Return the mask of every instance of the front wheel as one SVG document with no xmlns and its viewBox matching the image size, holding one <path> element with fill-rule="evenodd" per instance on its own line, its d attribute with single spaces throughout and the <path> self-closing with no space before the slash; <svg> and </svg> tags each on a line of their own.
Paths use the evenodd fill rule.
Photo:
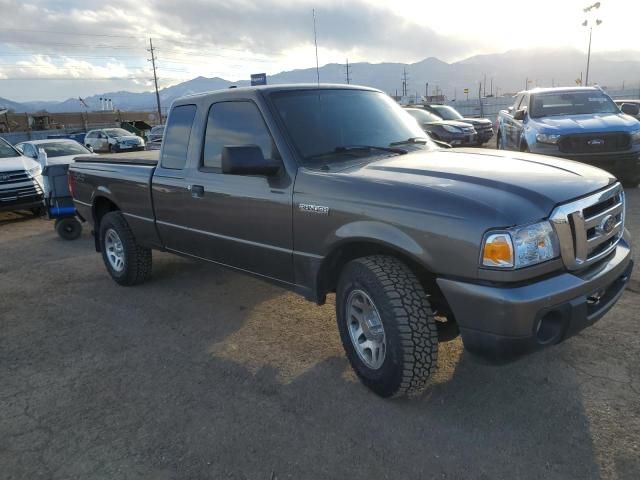
<svg viewBox="0 0 640 480">
<path fill-rule="evenodd" d="M 354 260 L 347 264 L 341 275 L 337 289 L 336 308 L 338 326 L 344 349 L 353 369 L 364 385 L 383 397 L 414 395 L 423 391 L 430 376 L 436 370 L 438 345 L 438 334 L 433 312 L 426 293 L 418 279 L 404 263 L 390 256 L 371 256 Z"/>
<path fill-rule="evenodd" d="M 151 249 L 140 246 L 136 241 L 123 215 L 118 211 L 107 213 L 100 222 L 100 243 L 103 261 L 111 277 L 120 285 L 129 286 L 141 284 L 150 278 L 152 269 L 152 254 Z"/>
<path fill-rule="evenodd" d="M 500 131 L 497 132 L 496 144 L 496 148 L 499 150 L 503 150 L 504 148 L 502 139 L 502 135 Z"/>
</svg>

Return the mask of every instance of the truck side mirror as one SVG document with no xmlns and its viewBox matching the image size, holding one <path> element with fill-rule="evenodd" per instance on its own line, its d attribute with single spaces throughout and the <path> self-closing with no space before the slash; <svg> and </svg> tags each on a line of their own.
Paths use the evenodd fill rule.
<svg viewBox="0 0 640 480">
<path fill-rule="evenodd" d="M 526 109 L 524 108 L 516 111 L 515 112 L 513 115 L 514 120 L 516 120 L 521 121 L 525 119 L 526 115 Z"/>
<path fill-rule="evenodd" d="M 640 113 L 640 108 L 637 104 L 627 103 L 623 103 L 621 106 L 621 111 L 626 114 L 634 117 L 639 115 Z"/>
<path fill-rule="evenodd" d="M 280 162 L 269 159 L 265 159 L 260 147 L 256 145 L 241 145 L 239 146 L 224 146 L 221 155 L 221 162 L 222 172 L 226 174 L 239 175 L 258 175 L 271 176 L 276 174 L 279 170 L 281 166 Z"/>
</svg>

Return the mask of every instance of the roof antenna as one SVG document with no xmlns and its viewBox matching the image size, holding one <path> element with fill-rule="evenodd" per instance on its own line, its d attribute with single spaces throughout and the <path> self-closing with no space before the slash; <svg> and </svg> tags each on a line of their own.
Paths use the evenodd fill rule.
<svg viewBox="0 0 640 480">
<path fill-rule="evenodd" d="M 315 7 L 312 11 L 313 13 L 313 17 L 314 37 L 315 49 L 316 63 L 317 83 L 319 87 L 320 80 L 319 71 L 318 52 L 317 39 L 316 26 L 316 22 Z"/>
</svg>

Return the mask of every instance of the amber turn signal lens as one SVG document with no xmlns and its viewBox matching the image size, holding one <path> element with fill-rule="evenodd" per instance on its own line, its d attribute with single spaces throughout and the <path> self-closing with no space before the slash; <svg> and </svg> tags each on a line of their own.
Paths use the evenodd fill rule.
<svg viewBox="0 0 640 480">
<path fill-rule="evenodd" d="M 486 239 L 483 251 L 483 265 L 487 266 L 506 267 L 513 266 L 513 249 L 511 239 L 508 234 L 492 234 Z"/>
</svg>

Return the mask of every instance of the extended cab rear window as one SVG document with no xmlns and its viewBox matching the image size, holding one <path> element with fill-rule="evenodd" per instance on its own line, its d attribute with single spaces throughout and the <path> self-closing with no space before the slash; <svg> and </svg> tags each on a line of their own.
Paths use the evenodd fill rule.
<svg viewBox="0 0 640 480">
<path fill-rule="evenodd" d="M 183 169 L 186 165 L 189 142 L 192 127 L 196 112 L 196 105 L 189 104 L 177 106 L 172 109 L 169 119 L 164 137 L 162 150 L 161 167 L 169 169 Z"/>
</svg>

